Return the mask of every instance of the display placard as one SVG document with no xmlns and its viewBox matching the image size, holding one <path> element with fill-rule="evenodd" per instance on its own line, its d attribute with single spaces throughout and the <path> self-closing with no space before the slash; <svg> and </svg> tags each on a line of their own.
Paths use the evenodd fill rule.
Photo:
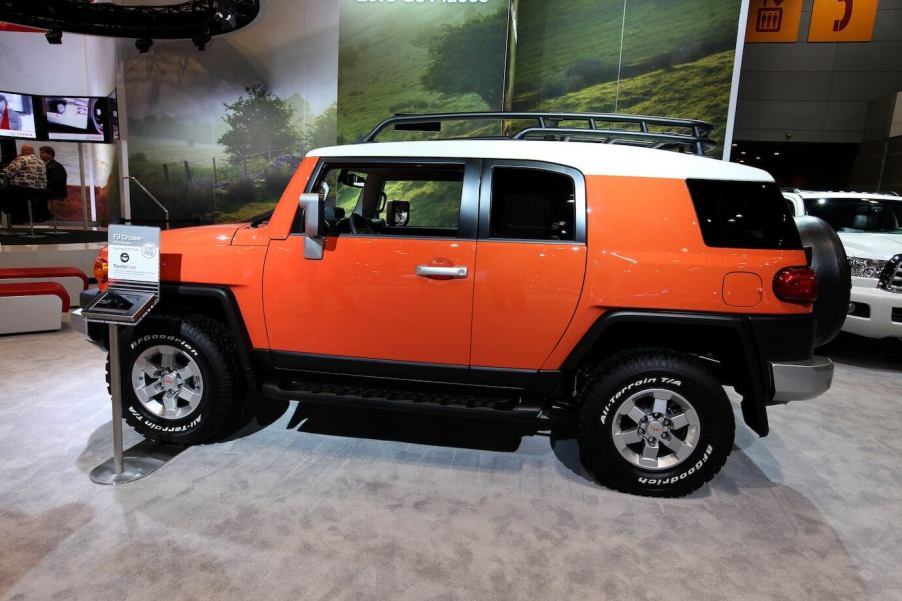
<svg viewBox="0 0 902 601">
<path fill-rule="evenodd" d="M 160 258 L 159 254 L 160 234 L 160 228 L 137 226 L 113 225 L 109 227 L 109 247 L 108 251 L 109 279 L 113 282 L 122 282 L 152 284 L 158 284 L 160 279 Z"/>
<path fill-rule="evenodd" d="M 156 304 L 159 298 L 160 260 L 159 246 L 160 242 L 160 229 L 153 227 L 111 225 L 108 231 L 108 247 L 109 287 L 81 310 L 86 320 L 115 325 L 136 326 Z"/>
</svg>

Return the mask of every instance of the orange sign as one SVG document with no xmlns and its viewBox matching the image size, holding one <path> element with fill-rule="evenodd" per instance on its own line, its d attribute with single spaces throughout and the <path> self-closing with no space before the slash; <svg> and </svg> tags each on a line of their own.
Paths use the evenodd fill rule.
<svg viewBox="0 0 902 601">
<path fill-rule="evenodd" d="M 879 0 L 815 0 L 812 15 L 808 38 L 808 42 L 864 42 L 871 41 Z"/>
<path fill-rule="evenodd" d="M 749 10 L 746 32 L 746 42 L 797 42 L 802 6 L 802 0 L 751 0 Z"/>
</svg>

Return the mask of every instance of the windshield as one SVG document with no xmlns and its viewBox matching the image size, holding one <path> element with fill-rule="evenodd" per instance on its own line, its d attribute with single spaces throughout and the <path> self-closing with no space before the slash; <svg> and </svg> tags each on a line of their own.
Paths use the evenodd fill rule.
<svg viewBox="0 0 902 601">
<path fill-rule="evenodd" d="M 825 220 L 838 232 L 902 233 L 902 200 L 898 201 L 883 200 L 864 198 L 833 198 L 825 197 L 804 199 L 807 213 Z"/>
</svg>

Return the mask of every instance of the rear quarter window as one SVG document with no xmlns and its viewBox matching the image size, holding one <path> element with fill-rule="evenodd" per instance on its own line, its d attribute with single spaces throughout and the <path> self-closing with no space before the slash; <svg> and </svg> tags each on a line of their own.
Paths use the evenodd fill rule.
<svg viewBox="0 0 902 601">
<path fill-rule="evenodd" d="M 793 217 L 782 195 L 775 183 L 688 179 L 687 182 L 705 244 L 710 247 L 731 248 L 800 250 L 802 245 Z"/>
</svg>

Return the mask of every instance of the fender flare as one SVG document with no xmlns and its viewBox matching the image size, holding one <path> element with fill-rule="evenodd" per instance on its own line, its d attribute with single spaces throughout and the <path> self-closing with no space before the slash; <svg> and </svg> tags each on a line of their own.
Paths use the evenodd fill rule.
<svg viewBox="0 0 902 601">
<path fill-rule="evenodd" d="M 259 382 L 251 354 L 252 345 L 238 304 L 230 288 L 226 286 L 165 282 L 161 282 L 161 304 L 184 299 L 199 298 L 212 300 L 221 308 L 226 321 L 226 325 L 233 334 L 237 349 L 240 363 L 250 392 L 259 390 Z"/>
<path fill-rule="evenodd" d="M 607 330 L 622 324 L 639 325 L 673 325 L 689 328 L 693 327 L 720 328 L 738 335 L 745 360 L 743 367 L 746 374 L 748 388 L 741 404 L 743 416 L 747 425 L 761 437 L 767 436 L 769 429 L 766 407 L 772 393 L 771 376 L 768 367 L 762 359 L 751 323 L 747 317 L 738 315 L 659 311 L 612 310 L 601 315 L 586 332 L 561 366 L 561 370 L 575 371 Z"/>
</svg>

